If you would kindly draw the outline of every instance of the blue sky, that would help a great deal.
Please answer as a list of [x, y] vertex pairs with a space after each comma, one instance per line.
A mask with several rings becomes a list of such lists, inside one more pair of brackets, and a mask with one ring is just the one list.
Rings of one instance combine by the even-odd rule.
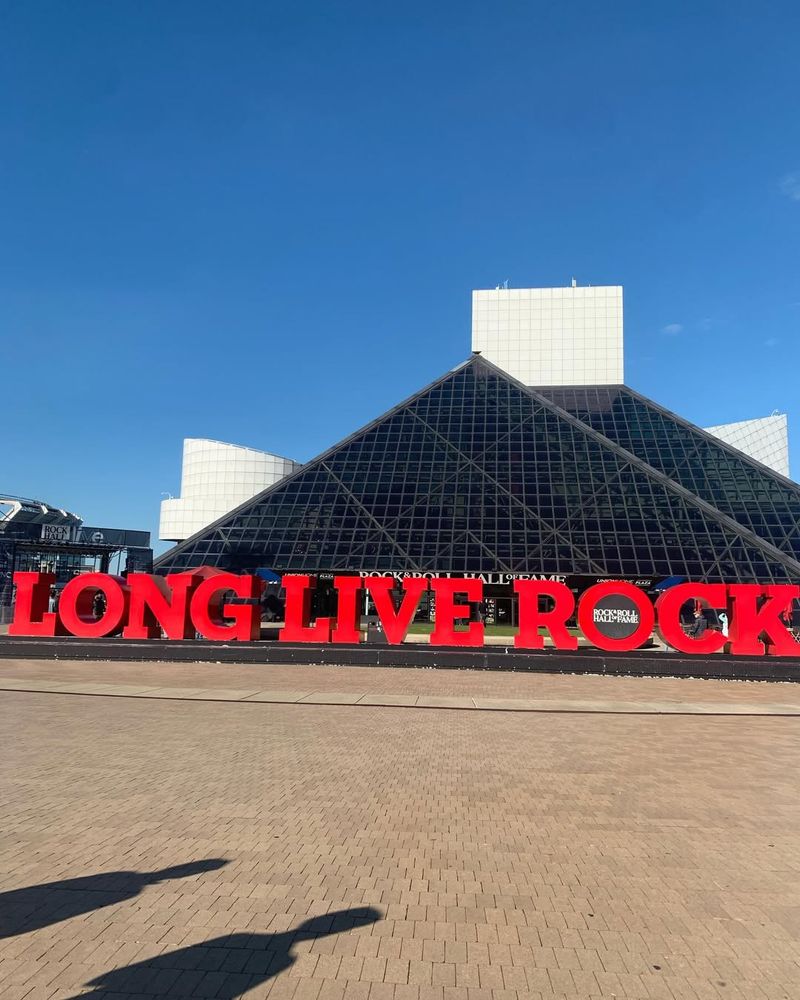
[[625, 286], [626, 381], [701, 425], [788, 411], [795, 476], [800, 462], [800, 120], [797, 107], [800, 11], [796, 3], [403, 3], [8, 2], [0, 8], [0, 293], [2, 440], [0, 490], [39, 497], [79, 512], [88, 523], [156, 529], [161, 492], [179, 492], [181, 438], [194, 435], [232, 441], [306, 460], [464, 359], [470, 348], [470, 290], [507, 280], [515, 287], [618, 282]]

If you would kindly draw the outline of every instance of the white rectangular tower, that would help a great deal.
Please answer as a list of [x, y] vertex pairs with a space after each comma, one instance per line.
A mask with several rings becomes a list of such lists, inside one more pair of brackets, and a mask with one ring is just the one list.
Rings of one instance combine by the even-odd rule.
[[472, 291], [472, 349], [526, 385], [535, 386], [623, 384], [623, 309], [622, 286], [577, 287], [574, 283], [571, 287], [519, 289], [503, 288]]

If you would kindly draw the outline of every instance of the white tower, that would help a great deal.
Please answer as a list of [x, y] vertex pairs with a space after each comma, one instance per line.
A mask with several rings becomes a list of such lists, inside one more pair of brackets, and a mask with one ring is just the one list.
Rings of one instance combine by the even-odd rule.
[[519, 289], [500, 287], [490, 290], [475, 290], [472, 294], [472, 349], [526, 385], [535, 386], [623, 384], [623, 286], [578, 287], [574, 280], [570, 287]]

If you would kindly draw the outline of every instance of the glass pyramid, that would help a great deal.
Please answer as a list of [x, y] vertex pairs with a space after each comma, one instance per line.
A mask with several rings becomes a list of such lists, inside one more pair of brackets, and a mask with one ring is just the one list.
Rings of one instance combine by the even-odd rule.
[[[157, 572], [175, 572], [206, 564], [244, 572], [266, 567], [279, 573], [384, 572], [580, 574], [619, 576], [684, 576], [694, 580], [782, 582], [800, 581], [800, 566], [791, 539], [797, 524], [772, 524], [772, 508], [760, 501], [778, 489], [758, 484], [749, 503], [736, 507], [731, 497], [744, 495], [733, 450], [720, 444], [724, 461], [709, 450], [703, 488], [692, 489], [683, 453], [692, 452], [691, 425], [665, 430], [647, 449], [632, 432], [616, 441], [581, 408], [582, 419], [568, 411], [569, 399], [554, 400], [519, 383], [480, 356], [475, 356], [291, 475], [164, 554], [156, 563]], [[667, 446], [676, 457], [658, 461], [657, 448]], [[768, 536], [756, 529], [768, 522], [774, 530]]]
[[630, 451], [650, 465], [776, 547], [800, 562], [800, 486], [625, 386], [581, 387], [536, 390], [620, 446]]

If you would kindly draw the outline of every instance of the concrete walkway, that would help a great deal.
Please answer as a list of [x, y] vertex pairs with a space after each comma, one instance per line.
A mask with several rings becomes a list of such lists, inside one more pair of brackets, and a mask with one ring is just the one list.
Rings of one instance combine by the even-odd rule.
[[299, 690], [211, 687], [174, 687], [158, 685], [49, 680], [29, 677], [0, 677], [0, 691], [191, 701], [320, 705], [517, 712], [629, 714], [784, 716], [800, 716], [800, 704], [779, 701], [765, 702], [642, 700], [631, 701], [614, 699], [503, 698], [464, 696], [324, 690]]

